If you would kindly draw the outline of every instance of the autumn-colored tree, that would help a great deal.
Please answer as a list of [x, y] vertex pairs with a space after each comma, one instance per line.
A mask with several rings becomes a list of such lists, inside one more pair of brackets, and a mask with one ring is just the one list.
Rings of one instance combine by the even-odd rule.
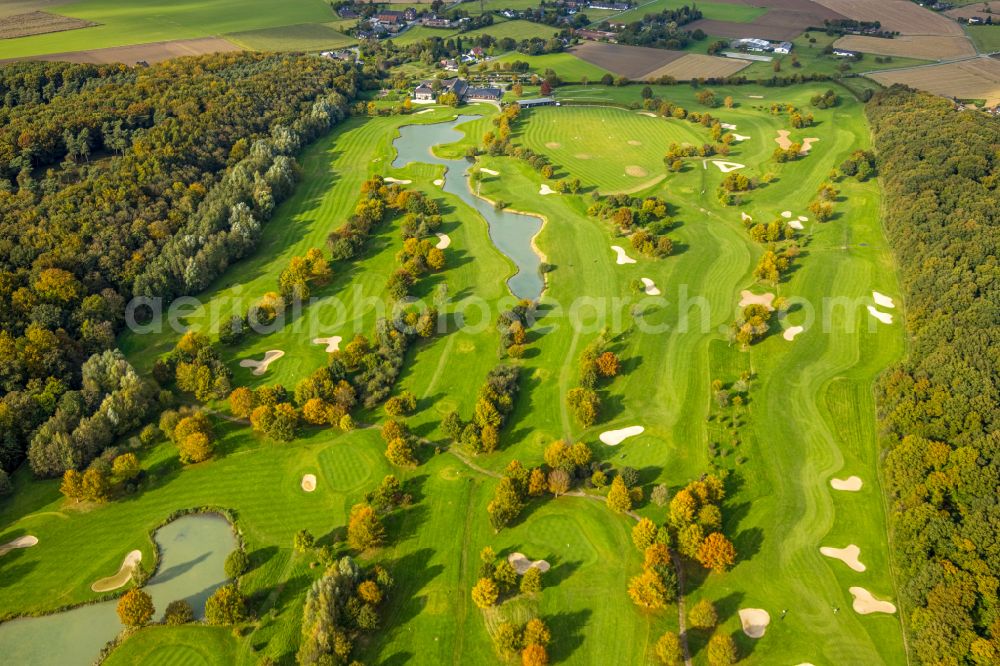
[[229, 394], [229, 401], [231, 413], [238, 418], [248, 418], [256, 406], [256, 402], [254, 392], [250, 389], [246, 387], [238, 387]]
[[713, 532], [707, 536], [698, 549], [697, 559], [703, 566], [717, 573], [724, 572], [735, 563], [736, 553], [733, 545], [721, 532]]
[[620, 362], [618, 358], [613, 352], [605, 351], [595, 361], [598, 372], [605, 377], [615, 377], [620, 370]]
[[661, 576], [651, 569], [646, 569], [643, 573], [630, 579], [628, 593], [633, 602], [637, 605], [652, 610], [663, 608], [667, 604], [668, 593]]
[[151, 596], [141, 588], [133, 588], [120, 598], [117, 605], [117, 613], [123, 625], [130, 628], [145, 626], [153, 617], [155, 610]]
[[495, 492], [494, 498], [490, 501], [487, 508], [492, 525], [497, 532], [506, 526], [518, 516], [523, 508], [523, 502], [518, 493], [513, 481], [509, 477], [504, 477], [500, 481]]
[[243, 622], [247, 619], [246, 600], [234, 582], [218, 588], [208, 599], [205, 606], [205, 620], [212, 625], [234, 625]]
[[416, 466], [418, 462], [414, 454], [413, 447], [409, 438], [404, 438], [400, 437], [392, 440], [388, 443], [385, 453], [386, 457], [392, 464], [403, 467], [409, 467]]
[[736, 645], [731, 636], [726, 633], [717, 633], [709, 640], [706, 652], [708, 662], [710, 666], [730, 666], [738, 661], [738, 654]]
[[321, 398], [315, 397], [306, 401], [302, 406], [302, 413], [304, 420], [308, 423], [315, 425], [323, 425], [329, 423], [331, 411], [331, 405]]
[[179, 442], [178, 447], [179, 457], [182, 463], [188, 464], [199, 463], [211, 457], [213, 450], [209, 436], [202, 432], [194, 432], [189, 435]]
[[518, 574], [508, 560], [502, 560], [494, 566], [493, 579], [500, 587], [504, 592], [508, 592], [516, 587], [518, 579]]
[[101, 502], [105, 501], [109, 498], [111, 491], [111, 484], [107, 474], [101, 469], [95, 467], [91, 467], [85, 471], [82, 477], [81, 490], [84, 498], [90, 501], [97, 502]]
[[521, 578], [520, 591], [525, 594], [538, 594], [542, 589], [542, 572], [536, 567], [530, 567]]
[[364, 551], [382, 544], [385, 537], [385, 531], [380, 519], [372, 507], [366, 504], [357, 504], [352, 507], [349, 518], [347, 530], [347, 540], [350, 547], [359, 551]]
[[653, 544], [657, 534], [657, 526], [653, 521], [647, 518], [643, 518], [633, 526], [631, 534], [634, 545], [641, 551], [645, 551], [649, 546]]
[[526, 623], [523, 634], [523, 640], [526, 645], [534, 644], [544, 646], [549, 644], [551, 640], [551, 632], [543, 620], [539, 618], [533, 618]]
[[644, 556], [644, 568], [660, 571], [666, 567], [671, 565], [672, 559], [668, 546], [662, 543], [656, 542], [647, 547], [643, 552]]
[[549, 490], [556, 497], [567, 492], [570, 487], [570, 478], [568, 473], [563, 469], [554, 469], [548, 473], [548, 486]]
[[137, 457], [134, 453], [128, 452], [115, 457], [112, 463], [112, 474], [119, 479], [126, 481], [131, 481], [142, 471]]
[[684, 661], [683, 651], [680, 640], [677, 634], [667, 630], [658, 640], [655, 646], [655, 652], [658, 662], [664, 666], [680, 666]]
[[527, 644], [522, 652], [522, 666], [546, 666], [550, 663], [547, 651], [544, 646], [536, 644]]
[[696, 629], [703, 630], [709, 630], [714, 629], [718, 622], [717, 612], [712, 602], [706, 599], [702, 599], [691, 607], [688, 613], [688, 619], [691, 626]]
[[64, 496], [77, 502], [81, 501], [84, 496], [83, 492], [82, 475], [74, 469], [69, 469], [64, 472], [60, 491]]
[[613, 510], [620, 513], [624, 513], [630, 511], [632, 507], [632, 500], [627, 486], [620, 475], [613, 479], [607, 499], [608, 506]]
[[363, 581], [358, 585], [357, 590], [358, 596], [364, 601], [374, 606], [378, 605], [382, 599], [382, 592], [375, 581]]
[[540, 467], [532, 468], [529, 478], [528, 489], [528, 494], [533, 497], [541, 496], [545, 491], [547, 487], [547, 479], [545, 473]]
[[472, 590], [472, 596], [473, 600], [479, 608], [484, 609], [493, 606], [497, 601], [499, 597], [499, 589], [496, 583], [492, 579], [486, 578], [480, 578]]
[[194, 612], [190, 603], [186, 600], [174, 600], [168, 604], [164, 613], [164, 620], [167, 625], [176, 626], [188, 623], [194, 621]]

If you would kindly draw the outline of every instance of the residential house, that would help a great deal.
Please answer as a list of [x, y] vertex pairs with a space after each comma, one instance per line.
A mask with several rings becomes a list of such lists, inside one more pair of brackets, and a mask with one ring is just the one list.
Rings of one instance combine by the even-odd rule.
[[790, 42], [784, 41], [773, 45], [772, 49], [774, 53], [779, 54], [789, 54], [793, 48], [793, 44]]

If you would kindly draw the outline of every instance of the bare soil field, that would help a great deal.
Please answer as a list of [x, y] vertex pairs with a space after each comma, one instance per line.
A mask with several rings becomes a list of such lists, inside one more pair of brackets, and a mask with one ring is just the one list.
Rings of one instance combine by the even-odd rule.
[[635, 80], [647, 80], [669, 75], [677, 79], [724, 77], [735, 73], [746, 67], [749, 63], [725, 58], [652, 48], [595, 42], [585, 42], [569, 50], [578, 58], [619, 75]]
[[63, 61], [70, 62], [96, 64], [123, 63], [133, 65], [141, 61], [153, 63], [178, 57], [200, 55], [210, 53], [236, 51], [243, 50], [238, 46], [222, 38], [200, 38], [196, 39], [168, 41], [128, 46], [41, 55], [35, 57], [0, 60], [0, 63], [21, 60]]
[[688, 54], [646, 74], [644, 79], [654, 79], [664, 76], [670, 76], [679, 80], [686, 80], [700, 78], [724, 78], [735, 74], [751, 64], [750, 62], [725, 58], [716, 57], [699, 54]]
[[731, 38], [757, 37], [777, 41], [790, 41], [798, 37], [810, 27], [822, 27], [825, 19], [833, 20], [845, 18], [842, 14], [811, 0], [729, 0], [730, 4], [740, 4], [767, 8], [768, 12], [750, 22], [743, 23], [705, 19], [694, 22], [688, 28], [693, 29], [699, 28], [709, 35]]
[[0, 0], [0, 17], [11, 16], [36, 11], [45, 10], [67, 4], [73, 0]]
[[4, 16], [0, 26], [0, 39], [7, 39], [79, 29], [94, 26], [99, 24], [79, 19], [40, 11], [34, 11], [25, 13]]
[[936, 65], [908, 70], [880, 72], [869, 76], [883, 85], [899, 83], [935, 94], [962, 99], [985, 99], [987, 107], [1000, 104], [1000, 60], [985, 57], [965, 61]]
[[[942, 13], [954, 19], [967, 19], [973, 17], [977, 17], [984, 20], [989, 17], [995, 23], [1000, 23], [1000, 1], [994, 0], [988, 2], [978, 2], [946, 11]], [[988, 6], [992, 13], [983, 12], [984, 5]]]
[[932, 60], [963, 57], [976, 55], [976, 51], [969, 39], [963, 36], [904, 35], [891, 39], [863, 36], [847, 35], [834, 42], [834, 47], [880, 55], [885, 55]]
[[924, 8], [909, 0], [816, 0], [821, 4], [852, 19], [864, 21], [879, 21], [884, 29], [898, 32], [904, 35], [962, 35], [963, 31], [957, 23], [928, 9]]

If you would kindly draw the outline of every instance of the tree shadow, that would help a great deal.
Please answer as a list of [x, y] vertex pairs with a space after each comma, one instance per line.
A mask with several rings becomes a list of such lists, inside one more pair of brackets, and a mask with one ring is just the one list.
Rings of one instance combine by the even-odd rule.
[[549, 626], [555, 639], [550, 646], [549, 651], [553, 662], [562, 662], [568, 660], [573, 653], [579, 648], [583, 641], [582, 629], [586, 626], [593, 612], [589, 609], [584, 609], [579, 611], [558, 613], [544, 616], [544, 619]]

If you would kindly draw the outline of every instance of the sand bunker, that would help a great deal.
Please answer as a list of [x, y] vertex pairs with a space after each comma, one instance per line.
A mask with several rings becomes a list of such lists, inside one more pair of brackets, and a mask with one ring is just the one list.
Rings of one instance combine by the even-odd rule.
[[18, 537], [4, 544], [0, 545], [0, 556], [4, 555], [12, 550], [31, 547], [37, 545], [38, 541], [37, 537], [29, 535], [26, 536]]
[[265, 353], [263, 360], [259, 361], [251, 359], [245, 359], [241, 361], [239, 365], [246, 368], [253, 368], [252, 374], [257, 375], [263, 375], [267, 370], [269, 365], [283, 356], [286, 352], [279, 350], [270, 350]]
[[589, 160], [592, 156], [586, 153], [579, 153], [574, 155], [575, 159], [585, 160]]
[[445, 181], [442, 179], [437, 179], [432, 182], [436, 186], [443, 186]]
[[432, 112], [435, 109], [423, 109], [423, 110], [416, 112], [415, 116], [416, 115], [419, 115]]
[[736, 130], [737, 128], [738, 127], [734, 124], [726, 123], [720, 123], [720, 126], [724, 129], [732, 130]]
[[752, 222], [753, 220], [752, 216], [742, 211], [741, 216], [742, 221], [745, 221]]
[[334, 352], [339, 350], [339, 345], [342, 340], [342, 336], [330, 336], [332, 337], [319, 338], [315, 338], [311, 341], [315, 344], [325, 345], [326, 347], [325, 351], [328, 353]]
[[141, 560], [142, 554], [140, 550], [133, 550], [126, 555], [121, 565], [119, 570], [115, 575], [100, 579], [93, 583], [91, 587], [92, 591], [100, 593], [117, 589], [125, 585], [132, 577], [133, 573]]
[[769, 310], [774, 310], [772, 303], [775, 297], [774, 293], [755, 294], [748, 290], [742, 290], [740, 293], [741, 299], [739, 303], [739, 307], [745, 307], [754, 304], [762, 305]]
[[557, 149], [561, 147], [561, 144], [557, 142], [547, 142], [545, 145], [546, 148], [553, 149]]
[[[778, 130], [778, 136], [775, 140], [782, 150], [788, 150], [793, 143], [790, 138], [790, 132], [787, 130]], [[807, 155], [811, 149], [813, 143], [819, 141], [819, 138], [813, 137], [809, 137], [802, 140], [799, 155]]]
[[742, 630], [748, 637], [756, 639], [763, 637], [770, 620], [768, 612], [762, 609], [750, 608], [746, 608], [738, 611], [742, 626]]
[[656, 117], [657, 117], [655, 113], [643, 111], [638, 113], [640, 114], [638, 115], [642, 115], [655, 118]]
[[450, 236], [446, 234], [438, 232], [436, 235], [440, 241], [434, 246], [438, 249], [445, 249], [449, 247], [451, 243]]
[[629, 165], [625, 167], [625, 174], [630, 176], [637, 177], [644, 177], [648, 175], [648, 172], [643, 168], [639, 166], [635, 165]]
[[536, 568], [544, 573], [550, 569], [550, 564], [544, 560], [539, 560], [533, 561], [529, 559], [523, 554], [515, 551], [508, 556], [508, 561], [519, 575], [523, 575], [531, 568]]
[[787, 224], [792, 228], [798, 230], [803, 230], [804, 228], [803, 224], [800, 221], [796, 220], [792, 220]]
[[791, 326], [783, 332], [783, 338], [788, 341], [794, 340], [797, 335], [804, 331], [804, 327], [800, 326]]
[[801, 155], [805, 155], [809, 153], [811, 149], [813, 143], [819, 141], [819, 138], [811, 137], [803, 139], [802, 145], [802, 149], [800, 152]]
[[403, 179], [398, 179], [391, 177], [384, 177], [384, 181], [389, 183], [404, 184], [411, 184], [413, 180]]
[[820, 551], [824, 556], [840, 560], [853, 570], [857, 572], [864, 572], [867, 568], [859, 561], [860, 549], [856, 544], [851, 544], [843, 548], [821, 547]]
[[862, 487], [863, 483], [860, 477], [856, 476], [851, 476], [846, 479], [831, 479], [830, 484], [833, 488], [837, 490], [854, 492], [859, 491]]
[[743, 141], [748, 140], [752, 137], [751, 136], [739, 134], [737, 133], [733, 133], [732, 135], [734, 140], [739, 141]]
[[892, 314], [888, 313], [884, 313], [878, 310], [873, 306], [867, 306], [869, 313], [874, 317], [883, 323], [887, 324], [891, 324], [893, 322], [893, 318]]
[[639, 140], [635, 140], [628, 140], [627, 143], [632, 146], [639, 146], [643, 144]]
[[542, 195], [559, 194], [554, 190], [547, 184], [543, 183], [540, 187], [539, 194]]
[[644, 291], [647, 295], [656, 296], [661, 294], [660, 290], [656, 287], [654, 281], [648, 278], [643, 277], [641, 280], [644, 286]]
[[894, 302], [892, 298], [881, 293], [873, 290], [872, 295], [873, 299], [877, 305], [888, 308], [895, 308]]
[[720, 169], [724, 173], [728, 173], [735, 170], [745, 168], [745, 165], [739, 163], [713, 160], [712, 163]]
[[301, 483], [301, 487], [303, 491], [308, 492], [312, 492], [316, 489], [317, 485], [317, 480], [315, 475], [311, 474], [307, 474], [302, 477]]
[[850, 587], [849, 591], [854, 597], [852, 605], [853, 609], [858, 613], [864, 615], [875, 613], [885, 613], [892, 614], [896, 612], [896, 606], [890, 602], [878, 600], [867, 590], [861, 587]]
[[764, 96], [762, 95], [748, 95], [748, 98], [757, 99], [764, 99]]
[[499, 175], [499, 172], [495, 170], [487, 168], [481, 168], [480, 170], [481, 172], [486, 174], [495, 176]]
[[611, 248], [617, 255], [616, 263], [619, 265], [629, 264], [633, 264], [637, 262], [628, 256], [623, 248], [614, 244]]
[[632, 426], [624, 428], [605, 432], [600, 434], [599, 438], [601, 442], [609, 446], [616, 446], [626, 439], [630, 437], [636, 436], [644, 432], [644, 426]]
[[786, 219], [790, 219], [792, 216], [792, 212], [787, 210], [781, 213], [781, 216]]
[[798, 216], [798, 221], [803, 222], [808, 222], [809, 220], [810, 219], [806, 216]]

